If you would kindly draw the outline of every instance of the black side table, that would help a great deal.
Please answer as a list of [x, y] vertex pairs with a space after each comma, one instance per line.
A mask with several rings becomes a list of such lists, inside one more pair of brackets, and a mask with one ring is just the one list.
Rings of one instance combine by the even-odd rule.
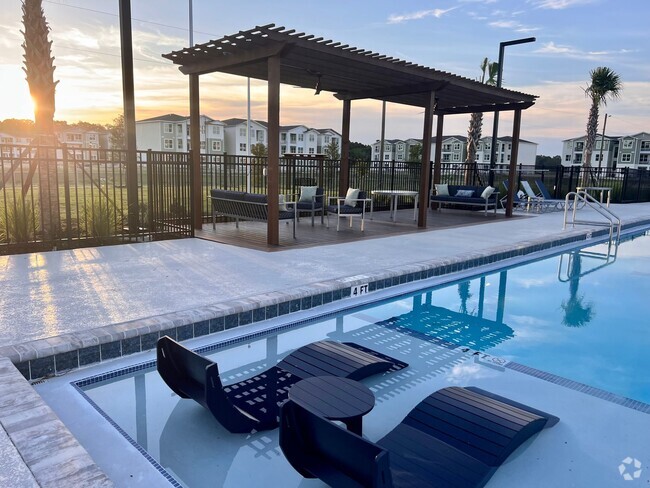
[[374, 408], [375, 400], [373, 393], [362, 383], [346, 378], [331, 376], [318, 376], [301, 380], [291, 387], [288, 393], [288, 398], [303, 407], [325, 418], [332, 420], [341, 420], [350, 431], [362, 436], [362, 417]]

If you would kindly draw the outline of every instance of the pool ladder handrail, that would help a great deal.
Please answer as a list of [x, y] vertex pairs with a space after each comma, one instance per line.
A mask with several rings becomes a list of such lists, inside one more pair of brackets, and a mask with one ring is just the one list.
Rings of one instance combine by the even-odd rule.
[[[610, 254], [613, 240], [616, 244], [615, 249], [615, 255], [617, 250], [617, 245], [620, 240], [621, 230], [621, 219], [606, 206], [583, 190], [570, 193], [566, 194], [563, 229], [566, 229], [568, 223], [574, 225], [585, 225], [608, 226], [609, 230], [608, 254]], [[606, 222], [585, 220], [577, 220], [576, 215], [578, 210], [583, 208], [586, 206], [596, 211], [605, 218]], [[572, 215], [571, 220], [567, 219], [571, 210]]]
[[[581, 250], [576, 253], [582, 258], [591, 258], [595, 260], [602, 260], [604, 262], [592, 268], [580, 273], [578, 276], [572, 276], [569, 270], [572, 268], [572, 261], [575, 257], [576, 252], [569, 253], [565, 253], [560, 256], [558, 267], [558, 281], [565, 283], [577, 278], [581, 278], [596, 271], [614, 263], [617, 257], [618, 242], [615, 242], [614, 248], [616, 251], [612, 254], [608, 245], [608, 253], [601, 253], [590, 251]], [[567, 264], [566, 279], [562, 276], [564, 256], [568, 255]]]

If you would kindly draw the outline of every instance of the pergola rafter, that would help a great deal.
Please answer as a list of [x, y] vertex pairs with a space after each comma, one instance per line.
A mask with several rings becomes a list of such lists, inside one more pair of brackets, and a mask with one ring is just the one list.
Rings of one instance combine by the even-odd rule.
[[[269, 85], [269, 143], [273, 135], [280, 135], [274, 121], [279, 118], [279, 89], [271, 84], [286, 84], [306, 88], [315, 88], [317, 83], [321, 91], [333, 92], [336, 98], [343, 101], [343, 146], [349, 145], [350, 101], [361, 99], [373, 99], [424, 108], [425, 114], [423, 146], [430, 146], [433, 115], [438, 115], [440, 123], [444, 115], [491, 111], [521, 111], [535, 104], [536, 96], [483, 84], [474, 80], [320, 37], [268, 24], [162, 55], [179, 66], [180, 72], [195, 77], [215, 71], [267, 81]], [[277, 178], [279, 155], [272, 152], [269, 144], [269, 195], [278, 194]], [[269, 198], [268, 244], [277, 244], [277, 206]], [[342, 151], [340, 190], [347, 189], [348, 151]], [[427, 202], [424, 173], [430, 171], [428, 158], [422, 166], [420, 202]], [[198, 86], [194, 87], [190, 98], [191, 112], [199, 113]], [[194, 169], [194, 191], [200, 191], [200, 167]], [[421, 211], [418, 223], [421, 227], [426, 226], [426, 212]], [[195, 212], [195, 227], [200, 227], [200, 212]], [[192, 137], [192, 148], [200, 147], [199, 140]], [[511, 160], [511, 172], [516, 166], [516, 161]], [[198, 156], [193, 160], [198, 165]]]

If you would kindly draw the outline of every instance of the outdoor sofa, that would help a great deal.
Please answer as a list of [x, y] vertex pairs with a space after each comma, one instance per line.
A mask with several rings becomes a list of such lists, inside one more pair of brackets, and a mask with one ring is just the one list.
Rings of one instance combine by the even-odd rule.
[[[267, 195], [227, 190], [211, 189], [212, 215], [213, 230], [216, 228], [216, 216], [220, 215], [236, 219], [236, 227], [239, 228], [239, 220], [268, 221], [268, 204]], [[293, 207], [289, 207], [287, 203], [282, 202], [280, 205], [279, 220], [293, 220], [293, 237], [295, 238], [296, 224], [297, 214]]]
[[489, 208], [494, 210], [495, 215], [499, 203], [497, 190], [488, 190], [489, 187], [462, 185], [453, 185], [435, 184], [435, 194], [431, 196], [431, 200], [432, 208], [435, 208], [433, 204], [438, 204], [439, 208], [444, 205], [448, 205], [464, 207], [480, 207], [484, 209], [486, 216]]

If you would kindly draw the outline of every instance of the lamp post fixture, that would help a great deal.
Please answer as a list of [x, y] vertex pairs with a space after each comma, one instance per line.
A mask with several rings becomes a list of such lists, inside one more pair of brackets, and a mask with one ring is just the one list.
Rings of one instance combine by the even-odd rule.
[[603, 130], [601, 136], [601, 141], [599, 155], [598, 161], [598, 165], [599, 173], [601, 168], [603, 153], [604, 142], [606, 127], [608, 117], [609, 117], [613, 116], [606, 113], [604, 117], [603, 128]]
[[[489, 172], [489, 185], [494, 187], [494, 171], [496, 163], [496, 155], [499, 118], [499, 113], [498, 111], [494, 113], [491, 149], [490, 155]], [[533, 37], [528, 38], [525, 38], [501, 42], [499, 48], [498, 69], [496, 86], [500, 88], [502, 84], [502, 79], [504, 55], [505, 46], [535, 42], [537, 38]]]

